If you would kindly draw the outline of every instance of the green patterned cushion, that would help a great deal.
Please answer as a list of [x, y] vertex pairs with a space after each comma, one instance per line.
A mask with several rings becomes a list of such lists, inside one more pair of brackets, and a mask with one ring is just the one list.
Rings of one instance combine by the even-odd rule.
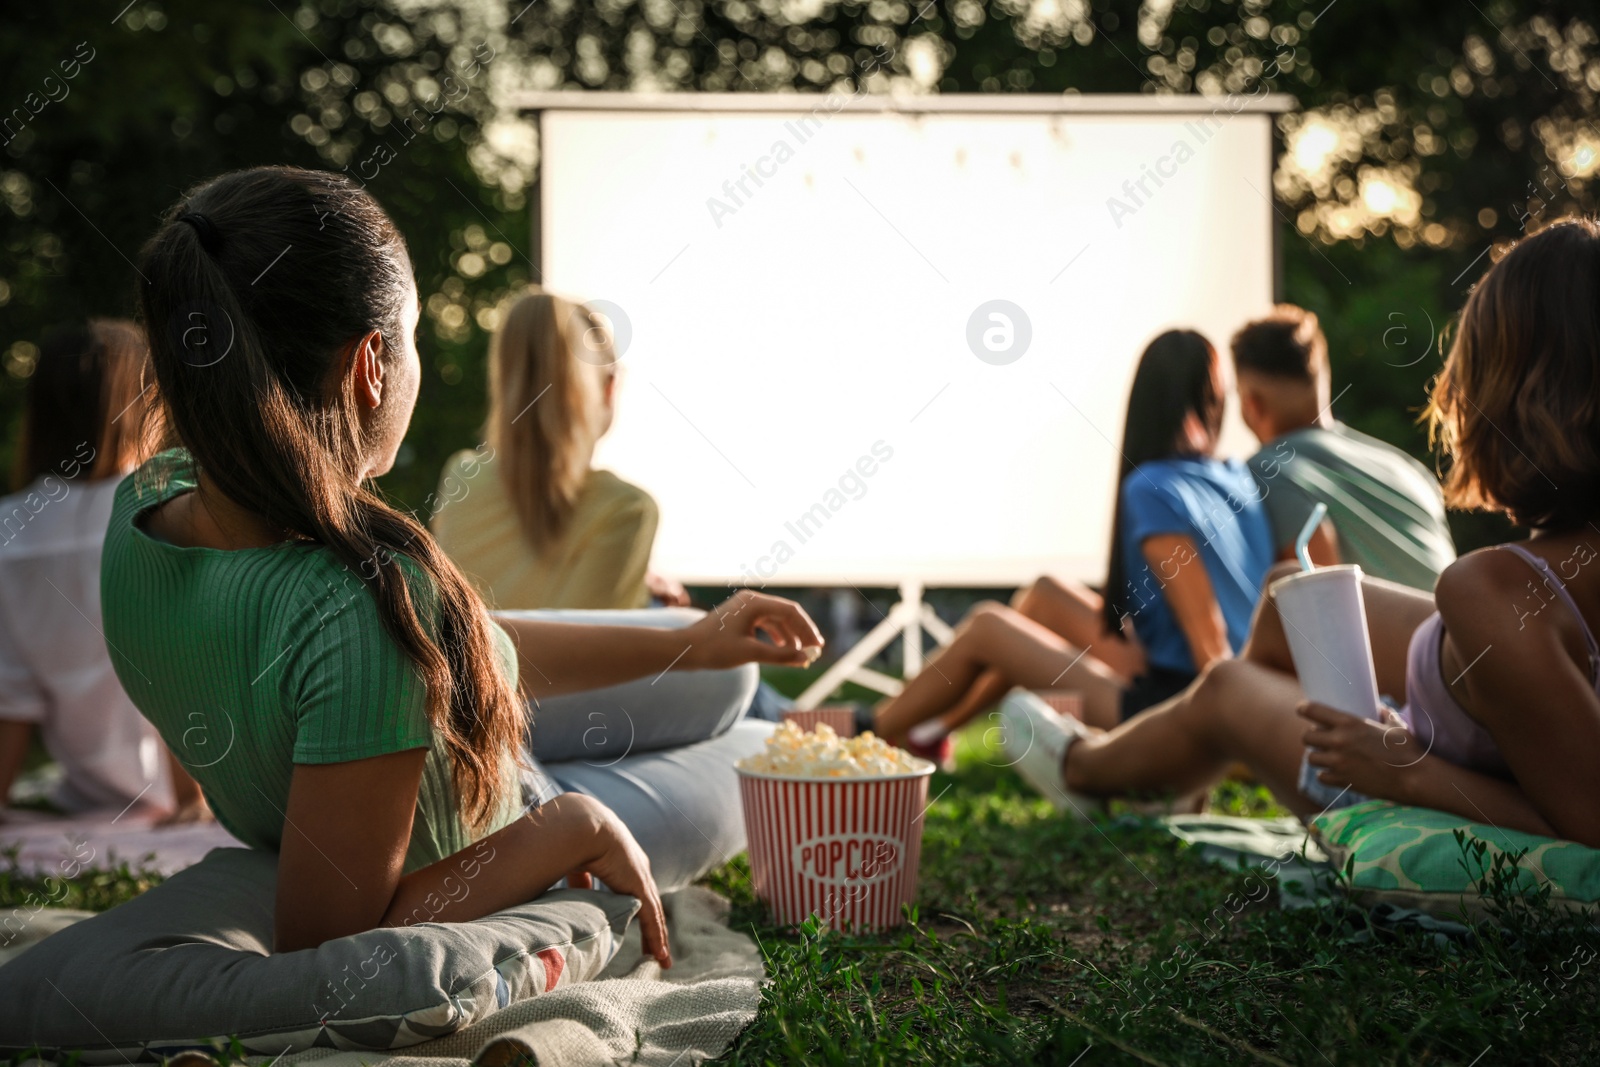
[[[1389, 902], [1439, 915], [1481, 917], [1486, 914], [1478, 885], [1497, 854], [1525, 851], [1510, 886], [1527, 891], [1549, 886], [1551, 903], [1559, 907], [1584, 908], [1600, 900], [1600, 851], [1571, 842], [1474, 823], [1434, 810], [1401, 806], [1377, 799], [1330, 812], [1315, 819], [1311, 826], [1338, 870], [1350, 869], [1350, 890], [1357, 899], [1367, 903]], [[1462, 847], [1475, 838], [1486, 848], [1481, 858]], [[1465, 832], [1469, 842], [1457, 841], [1457, 830]]]

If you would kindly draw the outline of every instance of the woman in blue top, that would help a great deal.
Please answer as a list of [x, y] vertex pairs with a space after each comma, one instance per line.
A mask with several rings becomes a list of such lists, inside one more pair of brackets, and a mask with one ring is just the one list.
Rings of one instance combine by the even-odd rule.
[[1216, 351], [1200, 333], [1174, 329], [1155, 338], [1140, 357], [1127, 407], [1105, 595], [1056, 579], [1042, 578], [1007, 606], [980, 603], [960, 626], [955, 638], [901, 694], [879, 706], [875, 720], [880, 734], [923, 752], [1014, 687], [1076, 689], [1083, 694], [1085, 721], [1106, 728], [1182, 691], [1209, 662], [1229, 657], [1242, 646], [1273, 555], [1273, 542], [1257, 488], [1243, 462], [1214, 458], [1225, 403]]

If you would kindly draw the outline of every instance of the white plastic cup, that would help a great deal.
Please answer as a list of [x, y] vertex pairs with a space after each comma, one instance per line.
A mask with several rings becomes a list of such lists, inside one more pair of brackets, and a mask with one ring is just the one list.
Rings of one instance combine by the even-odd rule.
[[[1380, 721], [1381, 706], [1361, 586], [1362, 570], [1358, 565], [1346, 564], [1319, 568], [1281, 578], [1268, 588], [1280, 614], [1300, 684], [1310, 700], [1349, 714]], [[1299, 783], [1301, 792], [1315, 802], [1330, 805], [1343, 795], [1347, 801], [1354, 795], [1316, 780], [1319, 770], [1303, 758]]]

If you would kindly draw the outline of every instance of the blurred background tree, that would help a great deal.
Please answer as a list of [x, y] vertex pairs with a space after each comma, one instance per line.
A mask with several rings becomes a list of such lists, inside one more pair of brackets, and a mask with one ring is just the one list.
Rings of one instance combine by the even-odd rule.
[[[225, 169], [278, 162], [348, 171], [369, 185], [410, 239], [426, 311], [424, 387], [410, 435], [385, 488], [407, 506], [422, 508], [446, 454], [474, 443], [483, 415], [485, 346], [501, 297], [532, 279], [526, 187], [538, 157], [533, 131], [507, 103], [517, 89], [704, 91], [1290, 93], [1300, 108], [1280, 120], [1275, 192], [1283, 297], [1319, 312], [1333, 348], [1339, 418], [1426, 457], [1427, 441], [1414, 419], [1441, 358], [1441, 332], [1499, 243], [1566, 211], [1592, 209], [1600, 139], [1592, 123], [1600, 66], [1592, 8], [1505, 0], [1465, 5], [1244, 0], [712, 0], [314, 1], [221, 5], [193, 0], [115, 0], [18, 11], [0, 29], [0, 195], [1, 419], [6, 427], [0, 460], [11, 466], [22, 393], [44, 327], [67, 319], [132, 313], [132, 262], [163, 211], [190, 185]], [[1500, 519], [1458, 515], [1457, 538], [1464, 549], [1508, 536]]]

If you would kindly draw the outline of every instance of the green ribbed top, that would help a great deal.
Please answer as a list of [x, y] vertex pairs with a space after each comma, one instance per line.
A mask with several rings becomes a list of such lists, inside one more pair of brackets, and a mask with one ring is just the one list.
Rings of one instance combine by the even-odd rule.
[[[221, 825], [250, 847], [279, 850], [293, 765], [337, 763], [419, 748], [429, 748], [404, 870], [414, 870], [466, 848], [474, 839], [459, 817], [448, 758], [434, 742], [421, 675], [380, 623], [376, 602], [359, 579], [322, 546], [286, 542], [268, 547], [233, 550], [181, 547], [153, 538], [140, 527], [143, 513], [196, 486], [192, 464], [184, 451], [161, 453], [119, 485], [105, 542], [101, 578], [104, 631], [115, 670], [131, 699], [201, 786]], [[509, 823], [520, 810], [514, 762], [507, 753], [505, 802], [483, 835]], [[494, 626], [502, 669], [514, 684], [518, 667], [510, 637]], [[418, 605], [433, 600], [419, 569], [403, 561]]]

